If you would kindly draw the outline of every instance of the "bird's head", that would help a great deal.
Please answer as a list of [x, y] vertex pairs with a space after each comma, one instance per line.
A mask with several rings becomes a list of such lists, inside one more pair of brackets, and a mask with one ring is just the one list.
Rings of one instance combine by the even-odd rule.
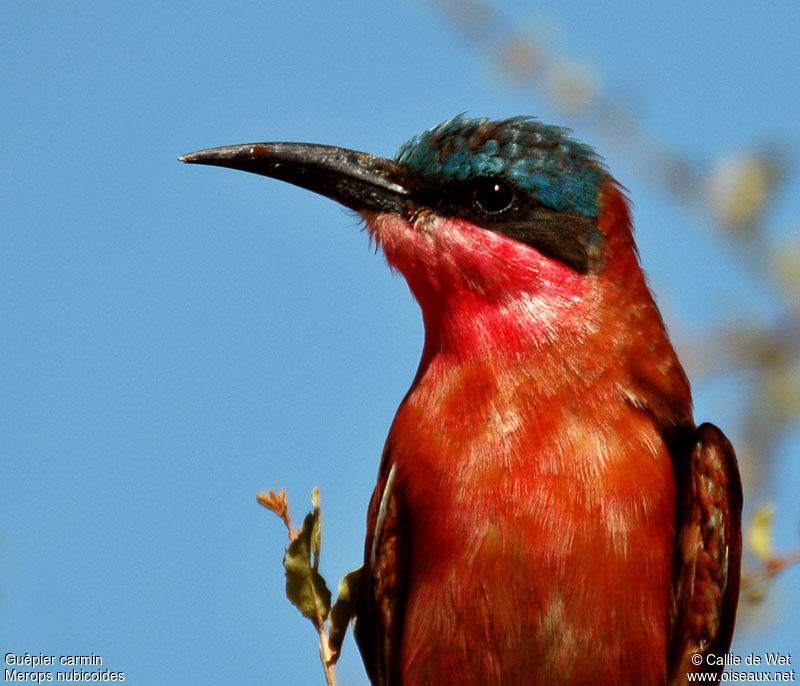
[[[613, 284], [624, 289], [626, 275], [638, 278], [638, 264], [632, 239], [628, 206], [623, 194], [592, 149], [570, 137], [567, 131], [523, 116], [497, 121], [467, 118], [462, 114], [405, 142], [393, 160], [336, 147], [299, 143], [255, 143], [206, 150], [181, 157], [184, 162], [224, 166], [277, 178], [325, 195], [360, 213], [391, 265], [405, 276], [423, 311], [430, 344], [470, 348], [488, 343], [496, 346], [498, 336], [506, 337], [505, 346], [529, 337], [551, 338], [570, 328], [583, 331], [598, 324], [587, 308], [602, 307], [603, 293]], [[521, 337], [519, 326], [528, 328]]]

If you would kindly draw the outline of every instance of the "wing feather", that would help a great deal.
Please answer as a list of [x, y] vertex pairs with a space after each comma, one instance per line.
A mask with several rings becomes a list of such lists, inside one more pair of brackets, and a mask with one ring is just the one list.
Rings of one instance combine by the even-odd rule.
[[368, 516], [368, 529], [365, 553], [365, 582], [362, 586], [362, 593], [354, 631], [371, 682], [377, 686], [391, 686], [398, 683], [398, 649], [402, 632], [402, 615], [405, 603], [407, 576], [407, 537], [403, 535], [402, 516], [402, 502], [395, 483], [395, 468], [386, 452], [381, 469], [381, 475], [370, 505]]
[[692, 452], [687, 459], [677, 465], [678, 507], [674, 569], [668, 684], [676, 686], [688, 683], [687, 672], [708, 672], [716, 674], [718, 684], [723, 665], [709, 665], [706, 658], [710, 655], [722, 656], [728, 652], [732, 636], [739, 593], [742, 494], [737, 462], [732, 446], [724, 435], [716, 426], [707, 423], [698, 427]]

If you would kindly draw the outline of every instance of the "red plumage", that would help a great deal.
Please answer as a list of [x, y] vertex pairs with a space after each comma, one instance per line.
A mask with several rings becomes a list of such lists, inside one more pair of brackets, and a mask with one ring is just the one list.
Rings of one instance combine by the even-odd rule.
[[422, 309], [426, 335], [419, 370], [389, 432], [368, 517], [364, 575], [355, 631], [372, 682], [384, 686], [560, 684], [684, 684], [690, 671], [706, 671], [718, 679], [721, 669], [704, 658], [726, 653], [731, 640], [739, 587], [741, 488], [733, 449], [716, 426], [693, 424], [690, 389], [639, 266], [627, 200], [591, 149], [559, 130], [522, 117], [495, 122], [458, 116], [410, 140], [392, 161], [344, 148], [300, 143], [256, 143], [212, 149], [185, 156], [183, 161], [231, 167], [277, 178], [320, 192], [361, 213], [391, 266], [403, 274]]
[[[603, 189], [598, 225], [605, 238], [604, 262], [595, 273], [579, 274], [529, 246], [458, 220], [423, 214], [410, 222], [390, 214], [367, 215], [368, 225], [392, 265], [404, 275], [422, 308], [427, 336], [418, 374], [391, 427], [369, 516], [366, 555], [367, 584], [356, 630], [372, 679], [378, 684], [663, 684], [690, 650], [702, 651], [701, 631], [674, 628], [686, 621], [686, 611], [696, 598], [676, 598], [672, 580], [685, 577], [683, 559], [676, 559], [676, 532], [692, 514], [678, 505], [676, 470], [682, 490], [694, 475], [689, 463], [696, 439], [689, 387], [648, 289], [634, 248], [628, 205], [615, 183]], [[731, 568], [738, 570], [737, 497], [718, 508], [731, 526], [722, 533]], [[719, 471], [737, 486], [734, 456], [722, 437], [722, 448], [712, 450]], [[737, 580], [731, 573], [718, 590], [735, 609]]]

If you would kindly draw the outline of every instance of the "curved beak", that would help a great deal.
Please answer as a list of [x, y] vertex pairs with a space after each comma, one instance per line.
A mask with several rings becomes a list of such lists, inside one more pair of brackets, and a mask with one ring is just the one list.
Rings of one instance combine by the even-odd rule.
[[227, 167], [278, 179], [321, 194], [357, 211], [394, 212], [407, 215], [412, 209], [413, 179], [407, 169], [392, 160], [348, 149], [318, 144], [281, 142], [263, 142], [212, 148], [181, 156], [179, 160], [186, 163]]

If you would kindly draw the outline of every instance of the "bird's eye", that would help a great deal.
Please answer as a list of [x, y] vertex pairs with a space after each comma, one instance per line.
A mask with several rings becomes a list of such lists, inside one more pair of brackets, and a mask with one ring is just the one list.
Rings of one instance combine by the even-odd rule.
[[477, 183], [474, 193], [475, 200], [478, 205], [484, 212], [492, 214], [502, 212], [510, 207], [514, 199], [514, 191], [512, 187], [503, 181], [495, 179], [483, 179]]

